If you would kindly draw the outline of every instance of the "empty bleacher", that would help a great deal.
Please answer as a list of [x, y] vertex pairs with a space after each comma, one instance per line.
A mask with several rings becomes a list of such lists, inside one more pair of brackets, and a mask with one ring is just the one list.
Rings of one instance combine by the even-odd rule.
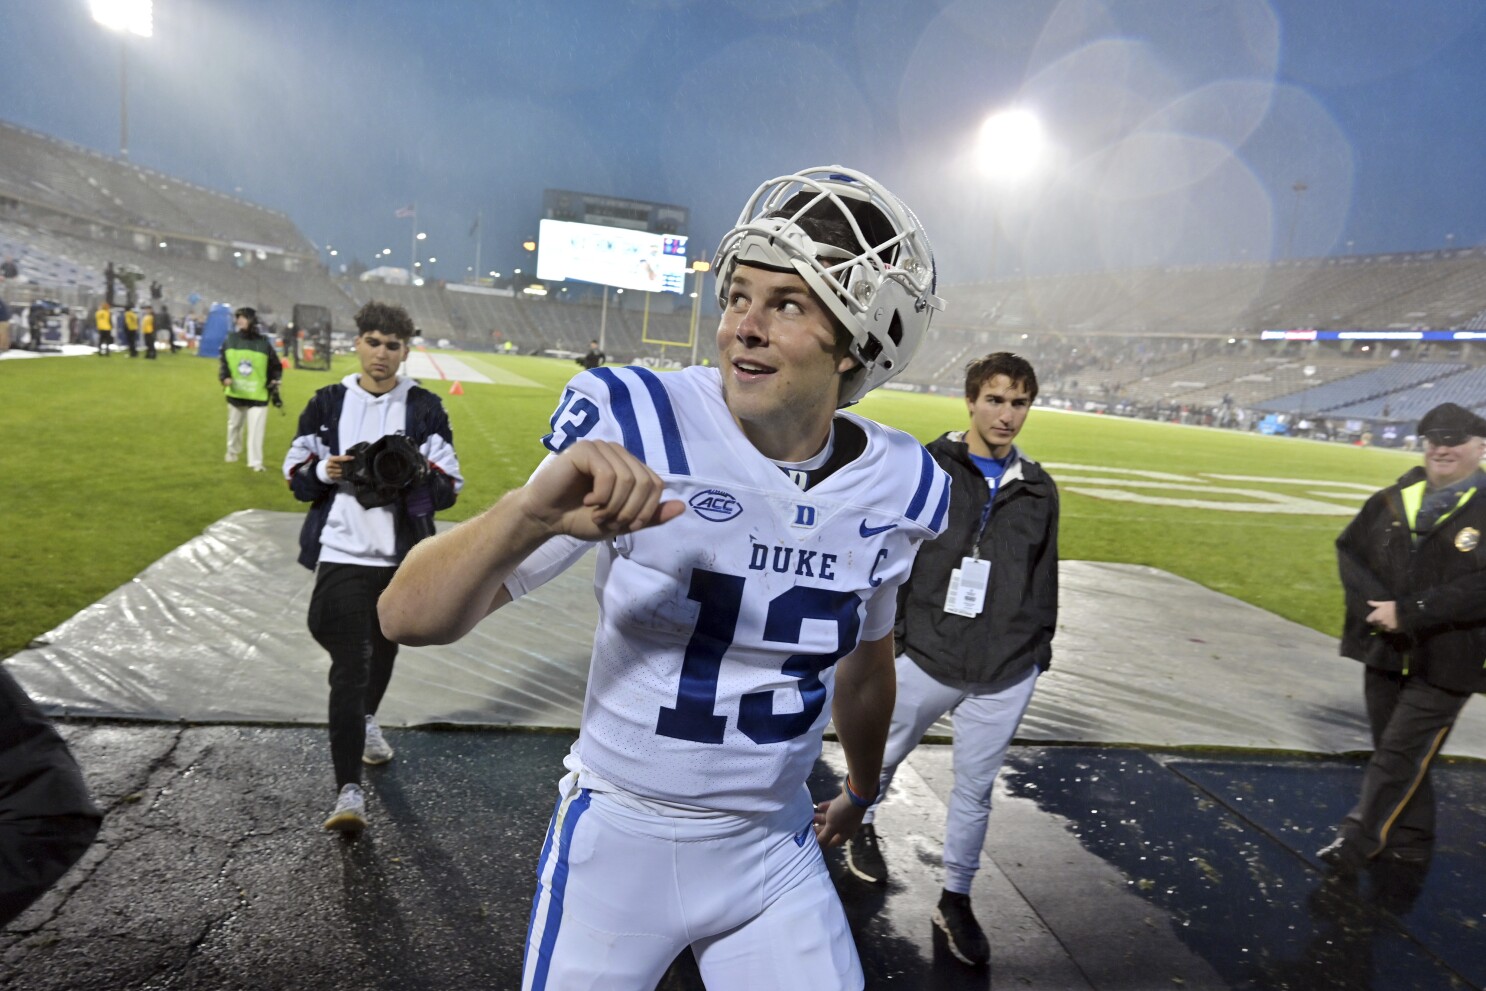
[[1259, 408], [1279, 412], [1301, 409], [1316, 412], [1330, 412], [1404, 391], [1425, 382], [1439, 382], [1466, 369], [1466, 364], [1435, 362], [1391, 362], [1382, 367], [1340, 380], [1256, 404]]

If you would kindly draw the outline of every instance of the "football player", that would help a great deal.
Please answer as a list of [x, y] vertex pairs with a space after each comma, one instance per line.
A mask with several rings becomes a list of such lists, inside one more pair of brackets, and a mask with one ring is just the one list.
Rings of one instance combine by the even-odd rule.
[[[599, 613], [583, 716], [540, 861], [522, 978], [526, 989], [652, 989], [680, 950], [690, 945], [710, 990], [862, 988], [861, 966], [820, 849], [846, 842], [875, 796], [896, 687], [892, 641], [896, 588], [907, 576], [920, 543], [944, 529], [949, 479], [913, 437], [842, 410], [906, 368], [938, 308], [933, 258], [920, 222], [891, 192], [861, 173], [834, 166], [771, 179], [756, 191], [716, 254], [719, 365], [658, 375], [639, 366], [579, 372], [563, 394], [544, 442], [550, 454], [529, 480], [475, 519], [414, 549], [379, 603], [385, 634], [405, 644], [451, 643], [496, 609], [558, 574], [596, 543]], [[840, 795], [814, 805], [804, 785], [832, 718], [849, 772]]]

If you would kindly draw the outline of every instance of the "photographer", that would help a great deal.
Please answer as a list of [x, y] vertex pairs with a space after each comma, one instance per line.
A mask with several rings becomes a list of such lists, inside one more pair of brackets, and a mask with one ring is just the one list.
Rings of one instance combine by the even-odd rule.
[[317, 571], [307, 619], [311, 634], [330, 654], [329, 736], [338, 792], [335, 808], [323, 824], [326, 829], [355, 833], [365, 826], [365, 804], [361, 784], [361, 764], [385, 764], [392, 756], [374, 716], [389, 683], [398, 646], [381, 635], [376, 609], [377, 599], [414, 543], [433, 533], [433, 512], [452, 506], [463, 483], [446, 412], [436, 395], [399, 376], [415, 328], [403, 308], [371, 301], [357, 313], [354, 349], [362, 370], [316, 392], [300, 416], [297, 435], [285, 459], [283, 471], [296, 498], [312, 503], [300, 534], [300, 564]]

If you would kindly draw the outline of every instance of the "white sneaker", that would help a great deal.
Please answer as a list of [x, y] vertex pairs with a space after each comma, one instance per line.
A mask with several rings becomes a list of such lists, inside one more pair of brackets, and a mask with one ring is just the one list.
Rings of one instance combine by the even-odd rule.
[[364, 829], [366, 825], [364, 792], [359, 784], [349, 783], [341, 787], [333, 813], [323, 822], [323, 829], [354, 834]]
[[394, 757], [394, 751], [387, 742], [374, 716], [368, 714], [365, 718], [365, 739], [362, 759], [365, 764], [372, 765], [380, 765], [388, 762]]

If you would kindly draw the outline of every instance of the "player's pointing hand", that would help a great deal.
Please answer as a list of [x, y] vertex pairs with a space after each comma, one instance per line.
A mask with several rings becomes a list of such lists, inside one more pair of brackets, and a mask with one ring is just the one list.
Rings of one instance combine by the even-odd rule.
[[578, 441], [536, 473], [524, 491], [523, 512], [552, 531], [588, 540], [599, 540], [667, 522], [679, 515], [686, 507], [678, 500], [662, 501], [664, 482], [654, 471], [619, 444], [606, 441]]

